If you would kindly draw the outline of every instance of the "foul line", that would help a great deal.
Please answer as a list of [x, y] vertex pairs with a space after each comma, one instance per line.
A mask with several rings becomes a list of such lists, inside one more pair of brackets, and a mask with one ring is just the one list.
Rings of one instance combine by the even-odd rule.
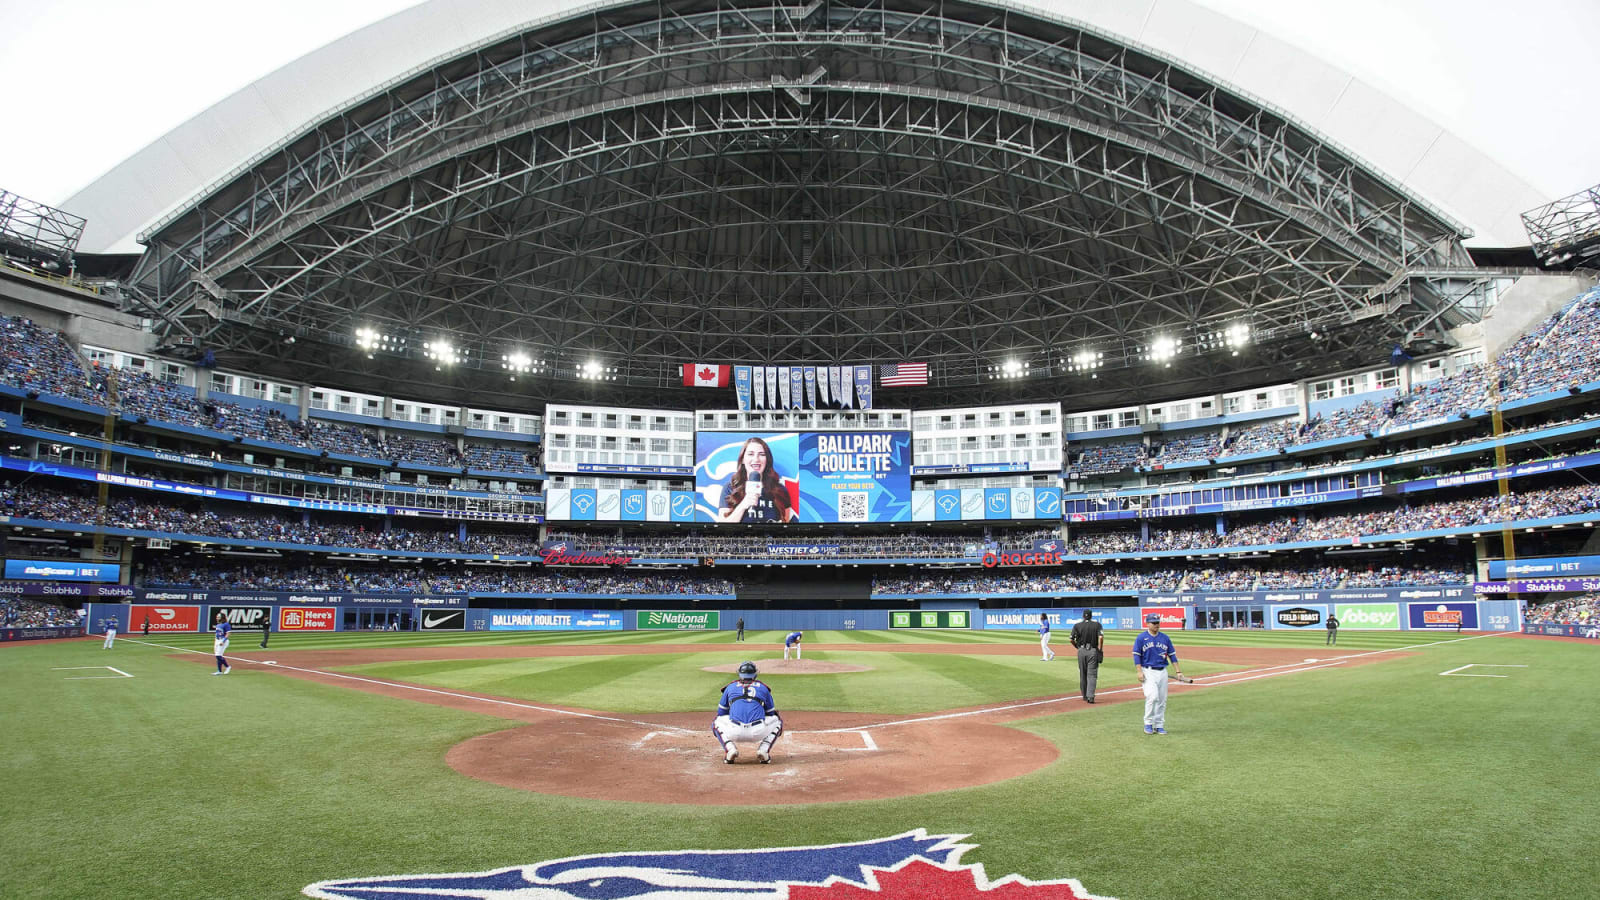
[[[1193, 688], [1222, 686], [1270, 677], [1338, 666], [1347, 661], [1375, 655], [1425, 648], [1487, 637], [1494, 637], [1512, 633], [1484, 633], [1467, 637], [1364, 652], [1317, 660], [1315, 664], [1303, 662], [1221, 673], [1214, 676], [1201, 676], [1210, 680], [1194, 682]], [[1059, 703], [1082, 702], [1082, 697], [1068, 695], [1062, 697], [942, 714], [811, 732], [820, 734], [839, 733], [976, 716]], [[1142, 692], [1141, 686], [1096, 693], [1108, 695]]]
[[[316, 669], [266, 662], [244, 657], [233, 657], [233, 662], [244, 662], [270, 669], [282, 669], [488, 704], [627, 725], [692, 734], [699, 730], [530, 704]], [[1337, 666], [1348, 660], [1510, 634], [1494, 632], [1465, 637], [1365, 652], [1319, 660], [1314, 664], [1302, 662], [1203, 676], [1213, 680], [1193, 683], [1192, 688], [1213, 687]], [[790, 734], [826, 734], [860, 732], [870, 741], [865, 732], [870, 729], [963, 718], [1059, 703], [1081, 701], [1081, 697], [1069, 696], [864, 725], [809, 731], [794, 731]], [[126, 642], [203, 656], [215, 654], [127, 637]], [[1134, 687], [1102, 692], [1107, 695], [1142, 692], [1142, 688]]]
[[[699, 730], [569, 710], [544, 707], [525, 703], [425, 687], [406, 683], [394, 682], [329, 671], [255, 660], [245, 657], [231, 657], [232, 664], [244, 662], [270, 669], [288, 670], [353, 681], [490, 704], [588, 719], [696, 734]], [[129, 642], [185, 653], [207, 656], [215, 654], [178, 647], [137, 640]]]

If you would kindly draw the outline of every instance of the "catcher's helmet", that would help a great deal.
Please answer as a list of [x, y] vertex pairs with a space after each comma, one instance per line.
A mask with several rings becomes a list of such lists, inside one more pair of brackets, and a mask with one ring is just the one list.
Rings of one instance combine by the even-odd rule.
[[749, 661], [742, 662], [738, 669], [739, 679], [745, 681], [754, 680], [757, 674], [757, 667], [753, 662]]

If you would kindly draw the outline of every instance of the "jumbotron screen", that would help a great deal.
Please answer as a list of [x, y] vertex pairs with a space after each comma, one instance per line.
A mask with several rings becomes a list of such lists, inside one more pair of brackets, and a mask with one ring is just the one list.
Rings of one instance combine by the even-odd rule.
[[866, 523], [911, 521], [911, 433], [907, 431], [851, 431], [847, 432], [700, 432], [696, 434], [695, 521], [711, 523]]

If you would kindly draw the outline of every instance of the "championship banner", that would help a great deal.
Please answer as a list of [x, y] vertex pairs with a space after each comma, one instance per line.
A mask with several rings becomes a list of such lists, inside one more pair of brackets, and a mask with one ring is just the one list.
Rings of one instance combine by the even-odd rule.
[[841, 384], [840, 391], [842, 403], [842, 407], [848, 409], [853, 407], [854, 403], [853, 374], [854, 368], [850, 366], [839, 366]]
[[200, 610], [200, 606], [158, 605], [147, 605], [135, 604], [129, 607], [128, 632], [142, 630], [145, 619], [149, 619], [151, 633], [197, 632], [202, 630]]
[[681, 631], [685, 630], [708, 631], [720, 630], [718, 611], [671, 611], [639, 610], [636, 614], [636, 630], [664, 630]]
[[828, 373], [829, 367], [820, 365], [817, 369], [818, 399], [817, 409], [830, 409], [834, 406], [829, 393], [829, 382]]
[[778, 370], [779, 406], [783, 409], [789, 409], [791, 405], [790, 384], [791, 386], [790, 369], [786, 366], [780, 366]]
[[778, 369], [772, 365], [765, 368], [766, 374], [767, 408], [772, 409], [778, 408]]
[[845, 404], [842, 389], [842, 384], [841, 367], [837, 366], [829, 366], [830, 395], [833, 399], [836, 406], [842, 409]]
[[789, 393], [786, 399], [786, 406], [793, 409], [803, 408], [803, 380], [801, 367], [791, 365], [788, 369], [789, 375]]
[[736, 366], [734, 370], [735, 378], [735, 385], [738, 407], [741, 411], [750, 411], [751, 405], [752, 375], [750, 366]]
[[751, 410], [760, 410], [765, 408], [765, 367], [755, 366], [752, 370], [753, 381]]
[[806, 364], [803, 368], [803, 377], [806, 400], [805, 407], [811, 409], [818, 409], [817, 396], [817, 371], [815, 366]]
[[870, 366], [855, 366], [855, 390], [859, 408], [863, 410], [872, 409], [872, 370]]

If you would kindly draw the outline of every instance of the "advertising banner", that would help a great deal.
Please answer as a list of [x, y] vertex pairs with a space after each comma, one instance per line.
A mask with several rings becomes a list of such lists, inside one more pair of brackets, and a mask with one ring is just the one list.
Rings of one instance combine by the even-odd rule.
[[466, 610], [437, 611], [428, 610], [423, 612], [417, 617], [418, 630], [425, 631], [465, 630]]
[[142, 630], [144, 620], [149, 617], [151, 633], [197, 632], [202, 630], [201, 608], [197, 606], [135, 604], [129, 607], [128, 628], [129, 632]]
[[1526, 634], [1548, 636], [1588, 638], [1600, 640], [1600, 625], [1555, 624], [1557, 623], [1535, 624], [1529, 624], [1523, 625], [1522, 632]]
[[8, 559], [5, 563], [4, 574], [5, 579], [57, 581], [82, 581], [115, 582], [120, 580], [120, 565], [107, 563], [95, 563], [67, 560]]
[[84, 633], [82, 627], [54, 626], [33, 626], [29, 627], [8, 627], [0, 628], [0, 643], [33, 640], [54, 639], [75, 637]]
[[28, 582], [0, 582], [0, 597], [37, 597], [41, 596], [95, 598], [115, 598], [130, 599], [142, 596], [136, 588], [124, 585], [90, 584], [71, 584]]
[[208, 626], [214, 624], [217, 614], [222, 614], [225, 620], [237, 629], [248, 630], [260, 630], [263, 623], [269, 621], [271, 616], [271, 608], [264, 606], [229, 606], [215, 605], [210, 607], [206, 620]]
[[1393, 603], [1377, 603], [1373, 604], [1335, 604], [1334, 615], [1338, 619], [1341, 629], [1358, 630], [1400, 630], [1400, 614], [1398, 605]]
[[901, 522], [910, 520], [910, 432], [702, 432], [696, 436], [696, 522]]
[[910, 611], [891, 611], [889, 615], [889, 628], [966, 629], [972, 627], [968, 610], [912, 610]]
[[1477, 630], [1479, 626], [1476, 602], [1455, 602], [1433, 603], [1407, 603], [1409, 628], [1413, 630]]
[[1146, 616], [1152, 613], [1161, 616], [1161, 628], [1181, 630], [1185, 628], [1185, 613], [1183, 608], [1163, 607], [1141, 607], [1140, 611], [1139, 620], [1141, 628]]
[[585, 610], [493, 610], [487, 611], [488, 631], [575, 631], [622, 630], [625, 625], [625, 614], [621, 612]]
[[[1045, 615], [1053, 630], [1070, 631], [1071, 627], [1081, 621], [1084, 607], [1045, 609], [1010, 609], [980, 610], [979, 619], [983, 629], [1035, 631], [1039, 625], [1039, 615]], [[1108, 629], [1118, 628], [1118, 612], [1117, 608], [1089, 608], [1093, 616], [1093, 620]]]
[[714, 631], [720, 628], [718, 611], [672, 611], [640, 610], [636, 613], [636, 630], [679, 630]]
[[337, 610], [330, 608], [309, 608], [286, 607], [278, 609], [278, 631], [333, 631], [337, 629]]
[[1600, 591], [1600, 578], [1553, 578], [1538, 580], [1518, 580], [1499, 582], [1478, 582], [1473, 585], [1475, 593], [1481, 595], [1497, 595], [1523, 593], [1592, 592]]
[[1321, 628], [1325, 626], [1327, 606], [1320, 605], [1279, 605], [1270, 607], [1268, 617], [1269, 628], [1277, 629], [1298, 629]]
[[817, 367], [813, 365], [803, 366], [803, 378], [806, 398], [805, 407], [812, 409], [819, 409], [817, 394]]
[[1600, 575], [1600, 556], [1579, 556], [1575, 557], [1549, 557], [1515, 560], [1490, 560], [1488, 578], [1496, 581], [1519, 578], [1573, 577], [1595, 575]]
[[766, 555], [776, 557], [808, 558], [834, 556], [838, 554], [840, 544], [768, 544], [766, 550]]

